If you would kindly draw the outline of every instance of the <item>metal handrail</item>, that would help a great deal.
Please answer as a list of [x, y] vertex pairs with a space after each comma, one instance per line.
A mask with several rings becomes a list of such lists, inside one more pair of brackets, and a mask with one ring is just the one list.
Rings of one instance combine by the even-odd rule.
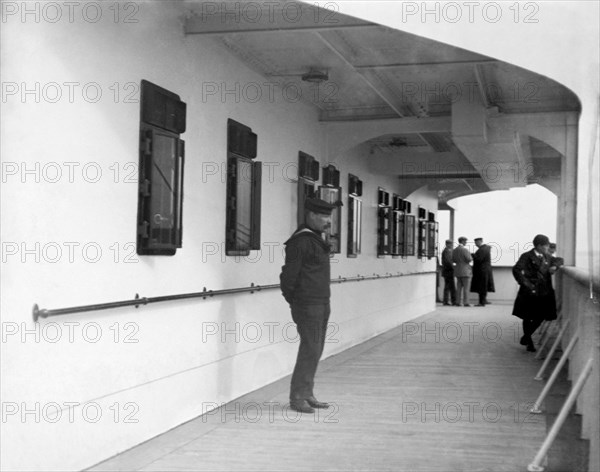
[[[137, 308], [141, 305], [145, 305], [153, 303], [186, 299], [199, 298], [205, 299], [217, 296], [224, 295], [248, 292], [252, 293], [267, 290], [280, 288], [280, 284], [260, 285], [256, 285], [253, 283], [248, 287], [241, 287], [229, 289], [215, 290], [208, 290], [204, 286], [203, 291], [172, 295], [153, 297], [140, 297], [137, 293], [134, 299], [107, 303], [80, 306], [58, 309], [40, 309], [37, 304], [34, 304], [32, 313], [34, 322], [37, 322], [39, 318], [47, 318], [52, 316], [56, 316], [84, 312], [95, 311], [130, 306], [134, 306]], [[374, 274], [371, 276], [364, 276], [358, 275], [354, 277], [344, 277], [340, 276], [336, 279], [331, 279], [330, 283], [360, 282], [360, 281], [399, 277], [403, 276], [428, 274], [437, 273], [434, 271], [427, 271], [423, 272], [416, 272], [391, 274], [387, 273], [384, 275]]]

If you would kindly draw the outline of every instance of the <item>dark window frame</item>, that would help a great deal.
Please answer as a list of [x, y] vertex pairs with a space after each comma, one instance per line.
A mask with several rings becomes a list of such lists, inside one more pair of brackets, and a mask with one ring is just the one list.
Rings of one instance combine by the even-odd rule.
[[392, 208], [390, 205], [390, 194], [384, 188], [380, 187], [378, 189], [378, 201], [377, 224], [377, 256], [381, 257], [393, 254], [392, 253]]
[[363, 192], [363, 182], [356, 176], [352, 174], [348, 174], [348, 214], [347, 226], [348, 232], [346, 248], [348, 258], [355, 258], [361, 254], [362, 246], [362, 201], [361, 197]]
[[339, 185], [339, 180], [340, 172], [331, 164], [323, 168], [323, 185], [318, 187], [318, 194], [319, 198], [330, 203], [338, 205], [332, 212], [331, 225], [324, 233], [326, 242], [330, 244], [332, 254], [337, 254], [341, 253], [342, 227], [342, 189]]
[[232, 119], [228, 119], [227, 126], [227, 169], [226, 202], [225, 248], [227, 256], [248, 256], [251, 250], [261, 250], [261, 206], [262, 184], [262, 163], [254, 160], [257, 153], [257, 135], [248, 127]]
[[141, 80], [139, 149], [138, 200], [136, 242], [136, 250], [138, 255], [175, 255], [177, 248], [182, 248], [183, 230], [182, 218], [183, 212], [183, 188], [185, 149], [185, 143], [180, 138], [180, 134], [185, 132], [186, 104], [174, 93], [145, 80]]
[[415, 256], [415, 216], [410, 214], [405, 213], [405, 256]]

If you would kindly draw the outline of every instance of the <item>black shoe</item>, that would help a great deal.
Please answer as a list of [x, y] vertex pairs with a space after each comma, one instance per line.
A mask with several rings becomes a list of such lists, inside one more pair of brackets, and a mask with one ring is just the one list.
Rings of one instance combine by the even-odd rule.
[[314, 397], [310, 397], [306, 399], [306, 401], [310, 407], [316, 408], [320, 408], [324, 409], [329, 408], [330, 405], [328, 403], [319, 401]]
[[306, 400], [291, 400], [290, 403], [290, 408], [295, 411], [303, 413], [314, 413], [315, 410], [310, 406]]
[[452, 306], [460, 307], [461, 305], [457, 303], [453, 303]]
[[526, 350], [529, 352], [536, 352], [536, 350], [533, 344], [528, 344]]
[[462, 306], [466, 307], [470, 307], [472, 305], [468, 304], [465, 304]]
[[531, 344], [530, 343], [526, 336], [524, 334], [519, 341], [521, 345], [526, 346], [526, 345]]
[[444, 302], [443, 305], [446, 306], [450, 306], [451, 304], [447, 302]]

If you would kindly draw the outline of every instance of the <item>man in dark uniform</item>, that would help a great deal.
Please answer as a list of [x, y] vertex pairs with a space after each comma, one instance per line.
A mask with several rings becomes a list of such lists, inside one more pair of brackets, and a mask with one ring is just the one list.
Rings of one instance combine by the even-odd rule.
[[297, 326], [300, 342], [296, 364], [292, 375], [290, 393], [290, 406], [293, 410], [306, 413], [313, 413], [315, 408], [328, 408], [329, 404], [317, 400], [313, 393], [314, 379], [319, 361], [323, 351], [330, 310], [330, 246], [322, 239], [322, 234], [331, 224], [331, 212], [336, 206], [320, 199], [306, 199], [305, 204], [305, 224], [301, 225], [285, 243], [285, 264], [280, 275], [280, 287], [285, 300], [290, 304], [292, 317]]
[[491, 249], [489, 245], [484, 244], [482, 238], [476, 238], [474, 241], [478, 249], [472, 256], [473, 258], [473, 277], [471, 283], [470, 291], [479, 294], [479, 302], [477, 306], [484, 306], [489, 303], [487, 299], [488, 292], [495, 292], [495, 287], [493, 277], [491, 261]]
[[522, 254], [512, 270], [515, 279], [520, 287], [513, 308], [513, 315], [523, 320], [523, 328], [524, 334], [519, 343], [527, 347], [527, 351], [536, 352], [532, 339], [532, 335], [545, 319], [549, 321], [557, 319], [555, 294], [552, 284], [551, 276], [560, 266], [560, 261], [551, 257], [548, 253], [550, 243], [548, 237], [540, 234], [535, 236], [533, 242], [534, 248]]

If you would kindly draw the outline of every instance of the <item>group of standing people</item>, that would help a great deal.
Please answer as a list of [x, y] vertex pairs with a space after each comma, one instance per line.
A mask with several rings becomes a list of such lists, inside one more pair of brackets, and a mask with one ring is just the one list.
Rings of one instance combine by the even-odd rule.
[[[555, 255], [556, 244], [550, 242], [547, 236], [538, 233], [533, 240], [533, 249], [522, 254], [512, 269], [512, 273], [519, 286], [519, 290], [515, 300], [512, 314], [522, 320], [524, 333], [520, 340], [520, 344], [526, 347], [527, 351], [535, 352], [532, 335], [544, 320], [550, 321], [557, 318], [556, 300], [551, 277], [563, 264], [563, 259]], [[491, 262], [491, 254], [490, 247], [483, 243], [483, 238], [476, 238], [474, 242], [478, 249], [474, 254], [466, 248], [467, 238], [460, 237], [456, 249], [452, 240], [446, 240], [446, 246], [442, 253], [441, 272], [445, 282], [443, 296], [443, 305], [471, 306], [469, 302], [469, 291], [478, 293], [479, 299], [478, 307], [491, 303], [487, 300], [487, 293], [495, 291]]]
[[460, 237], [456, 249], [452, 240], [446, 240], [445, 247], [442, 253], [441, 270], [444, 281], [443, 304], [447, 305], [471, 307], [468, 291], [478, 293], [479, 298], [477, 306], [484, 307], [490, 303], [487, 299], [487, 293], [495, 291], [491, 261], [491, 247], [483, 243], [483, 238], [478, 238], [474, 240], [478, 250], [473, 254], [466, 247], [467, 237]]

